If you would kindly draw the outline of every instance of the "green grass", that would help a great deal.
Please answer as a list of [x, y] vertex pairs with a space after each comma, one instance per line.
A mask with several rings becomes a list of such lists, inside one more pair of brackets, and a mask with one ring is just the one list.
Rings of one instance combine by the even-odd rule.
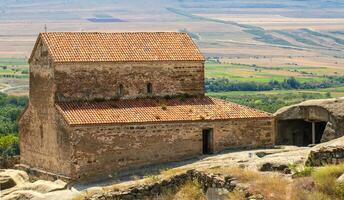
[[213, 93], [213, 92], [206, 94], [212, 97], [223, 99], [237, 103], [243, 105], [272, 113], [276, 112], [279, 109], [285, 106], [296, 104], [302, 102], [306, 100], [315, 99], [322, 99], [331, 97], [331, 93], [325, 92], [312, 91], [302, 90], [276, 90], [272, 91], [263, 91], [259, 92], [245, 91], [221, 92]]
[[264, 67], [251, 65], [237, 64], [205, 64], [205, 76], [208, 78], [223, 78], [223, 77], [238, 81], [243, 81], [262, 82], [266, 83], [272, 80], [275, 80], [280, 82], [292, 76], [297, 80], [301, 82], [313, 81], [314, 82], [326, 80], [323, 76], [319, 76], [315, 74], [304, 73], [305, 69], [310, 70], [316, 70], [323, 69], [320, 67], [315, 67], [295, 66], [289, 67], [285, 66], [277, 67]]
[[13, 66], [15, 65], [19, 66], [28, 65], [27, 60], [23, 58], [0, 58], [0, 66]]
[[28, 65], [26, 60], [22, 58], [0, 58], [0, 77], [11, 78], [28, 78], [29, 76], [29, 72]]

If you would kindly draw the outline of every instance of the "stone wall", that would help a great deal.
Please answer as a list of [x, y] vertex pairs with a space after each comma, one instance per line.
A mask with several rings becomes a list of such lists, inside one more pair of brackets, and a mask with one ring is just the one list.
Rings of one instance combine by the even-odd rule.
[[316, 166], [314, 167], [321, 166], [335, 164], [339, 164], [344, 163], [344, 148], [343, 146], [339, 147], [338, 146], [336, 147], [321, 147], [320, 149], [314, 150], [311, 151], [306, 162], [306, 165], [309, 166]]
[[20, 151], [21, 157], [21, 164], [34, 168], [37, 168], [50, 171], [51, 172], [69, 174], [70, 170], [70, 154], [68, 146], [69, 142], [69, 136], [66, 132], [61, 130], [66, 129], [66, 125], [57, 112], [54, 105], [55, 103], [55, 97], [54, 70], [49, 57], [46, 53], [46, 48], [44, 44], [39, 42], [37, 50], [34, 54], [34, 56], [30, 63], [30, 93], [29, 104], [26, 110], [21, 116], [19, 120]]
[[143, 165], [183, 160], [197, 156], [202, 154], [202, 130], [212, 128], [213, 130], [213, 149], [215, 153], [230, 148], [268, 146], [274, 144], [274, 120], [270, 118], [266, 119], [214, 121], [206, 122], [163, 123], [157, 124], [123, 125], [74, 127], [71, 134], [74, 148], [73, 160], [75, 173], [73, 178], [78, 179], [89, 179], [103, 175], [108, 175], [117, 172], [137, 168]]
[[[171, 96], [183, 94], [200, 95], [204, 95], [204, 66], [203, 62], [179, 61], [159, 62], [136, 62], [80, 63], [68, 63], [56, 64], [55, 69], [56, 97], [60, 101], [94, 99], [108, 99], [119, 98], [119, 88], [122, 83], [124, 92], [123, 98], [133, 98], [155, 96]], [[153, 95], [147, 94], [147, 84], [151, 82], [153, 89]]]
[[[178, 189], [180, 187], [188, 181], [193, 180], [199, 182], [203, 188], [204, 192], [209, 188], [221, 188], [225, 189], [229, 191], [233, 191], [237, 187], [237, 183], [236, 179], [231, 176], [223, 176], [215, 174], [211, 174], [197, 171], [193, 170], [190, 170], [185, 173], [179, 174], [172, 177], [166, 180], [162, 180], [155, 183], [148, 184], [138, 187], [130, 188], [124, 191], [118, 191], [108, 192], [100, 194], [96, 194], [90, 197], [85, 198], [88, 200], [129, 200], [148, 199], [152, 199], [159, 196], [163, 194], [164, 191], [172, 191], [176, 192]], [[247, 196], [250, 196], [249, 192], [244, 188], [239, 188], [247, 192]]]

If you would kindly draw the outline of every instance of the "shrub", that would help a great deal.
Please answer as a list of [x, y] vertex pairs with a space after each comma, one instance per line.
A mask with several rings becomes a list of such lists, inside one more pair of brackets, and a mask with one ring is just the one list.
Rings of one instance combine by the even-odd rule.
[[292, 172], [294, 177], [304, 177], [311, 176], [311, 175], [314, 170], [314, 168], [312, 167], [300, 165], [292, 164], [288, 166], [290, 167], [289, 168]]
[[335, 188], [336, 192], [336, 194], [340, 199], [344, 199], [344, 183], [341, 182], [341, 183], [336, 182]]
[[331, 166], [327, 166], [321, 167], [316, 169], [312, 175], [314, 179], [316, 184], [316, 188], [320, 191], [326, 194], [331, 195], [339, 194], [342, 192], [340, 191], [336, 191], [339, 190], [343, 189], [337, 185], [336, 179], [341, 175], [344, 173], [344, 165], [329, 165]]
[[19, 153], [19, 140], [18, 136], [14, 134], [9, 134], [11, 135], [0, 136], [0, 155], [3, 156], [9, 156], [18, 155]]

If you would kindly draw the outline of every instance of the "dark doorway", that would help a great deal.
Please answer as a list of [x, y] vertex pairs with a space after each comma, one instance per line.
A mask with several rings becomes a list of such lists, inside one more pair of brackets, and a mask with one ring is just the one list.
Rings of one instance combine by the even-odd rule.
[[282, 120], [278, 122], [278, 133], [277, 143], [280, 144], [287, 145], [306, 146], [310, 144], [313, 144], [313, 122], [314, 124], [314, 143], [317, 144], [321, 142], [321, 139], [326, 126], [327, 122], [314, 122], [302, 120], [298, 120]]
[[321, 140], [325, 129], [327, 124], [327, 122], [315, 122], [315, 142], [316, 144], [321, 143]]
[[212, 140], [213, 130], [211, 129], [204, 129], [202, 132], [203, 149], [203, 154], [208, 155], [208, 154], [212, 154], [213, 152], [212, 146], [213, 148], [212, 142], [213, 138]]

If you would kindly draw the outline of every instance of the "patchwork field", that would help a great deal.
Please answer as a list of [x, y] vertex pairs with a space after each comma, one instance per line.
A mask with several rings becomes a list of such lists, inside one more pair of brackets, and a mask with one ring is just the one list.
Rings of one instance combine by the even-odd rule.
[[337, 76], [344, 75], [344, 69], [338, 68], [338, 69], [326, 67], [299, 66], [291, 65], [293, 66], [276, 66], [272, 67], [266, 66], [261, 66], [253, 64], [252, 65], [242, 64], [206, 64], [206, 78], [228, 78], [232, 80], [243, 81], [264, 82], [268, 82], [272, 80], [281, 81], [290, 77], [294, 77], [301, 82], [312, 81], [320, 81], [325, 79], [325, 76]]
[[[258, 1], [254, 0], [234, 0], [230, 1], [220, 0], [158, 0], [140, 1], [130, 0], [126, 1], [94, 0], [37, 0], [25, 1], [5, 0], [0, 2], [0, 91], [16, 95], [28, 94], [28, 71], [26, 63], [39, 32], [48, 31], [175, 31], [186, 32], [193, 38], [207, 58], [206, 78], [223, 78], [239, 82], [251, 82], [265, 84], [273, 80], [281, 82], [293, 76], [299, 83], [326, 82], [329, 76], [334, 77], [344, 77], [344, 2], [336, 0], [317, 0], [299, 1], [289, 0], [276, 2], [271, 0]], [[242, 92], [242, 95], [253, 95], [252, 99], [257, 99], [255, 95], [276, 96], [292, 93], [299, 96], [298, 100], [330, 96], [334, 97], [343, 96], [342, 85], [338, 85], [325, 89], [320, 87], [312, 90], [278, 90], [259, 92]], [[210, 94], [228, 98], [234, 98], [238, 92]], [[274, 111], [269, 108], [265, 110]]]

